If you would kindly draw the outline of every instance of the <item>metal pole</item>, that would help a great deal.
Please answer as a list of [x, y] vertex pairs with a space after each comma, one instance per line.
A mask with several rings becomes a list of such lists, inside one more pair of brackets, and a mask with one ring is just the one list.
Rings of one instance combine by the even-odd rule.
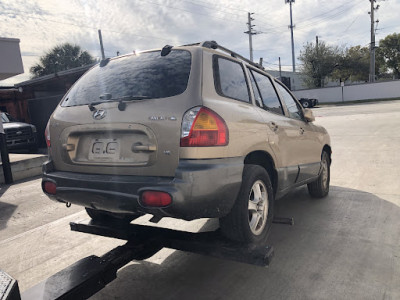
[[13, 183], [13, 179], [12, 175], [11, 168], [8, 151], [7, 147], [6, 136], [4, 131], [1, 116], [0, 114], [0, 148], [2, 165], [5, 183], [9, 184]]
[[281, 59], [279, 56], [279, 80], [282, 80], [281, 67]]
[[292, 2], [296, 1], [294, 0], [289, 0], [290, 8], [290, 21], [291, 37], [292, 55], [292, 60], [293, 72], [295, 72], [295, 62], [294, 45], [294, 40], [293, 31], [294, 25], [293, 27], [292, 12]]
[[371, 36], [370, 55], [370, 82], [374, 82], [375, 80], [375, 37], [374, 22], [375, 24], [374, 17], [374, 12], [375, 8], [374, 7], [374, 2], [377, 0], [370, 0], [371, 4], [371, 10], [370, 14], [371, 18]]
[[102, 56], [102, 60], [106, 59], [105, 58], [103, 43], [102, 38], [101, 30], [99, 28], [98, 32], [100, 44], [101, 52]]

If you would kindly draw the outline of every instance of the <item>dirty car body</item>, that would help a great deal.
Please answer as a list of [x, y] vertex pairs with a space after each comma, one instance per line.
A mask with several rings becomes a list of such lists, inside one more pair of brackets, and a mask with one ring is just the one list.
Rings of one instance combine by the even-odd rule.
[[[125, 215], [149, 213], [157, 217], [171, 217], [189, 220], [200, 218], [222, 218], [231, 213], [243, 185], [245, 164], [257, 165], [268, 171], [273, 191], [268, 197], [277, 199], [297, 186], [315, 181], [322, 175], [321, 154], [325, 151], [330, 154], [330, 140], [326, 130], [306, 119], [303, 109], [291, 93], [279, 82], [268, 75], [260, 68], [204, 44], [197, 44], [131, 54], [104, 61], [87, 72], [67, 93], [51, 117], [46, 132], [46, 138], [49, 148], [49, 161], [44, 165], [42, 187], [46, 194], [54, 200], [81, 205], [90, 209]], [[276, 93], [270, 96], [278, 105], [269, 107], [266, 93]], [[254, 191], [268, 189], [268, 184], [256, 186], [259, 180], [254, 183]], [[264, 81], [270, 84], [268, 92], [263, 87]], [[286, 103], [288, 97], [293, 99]]]

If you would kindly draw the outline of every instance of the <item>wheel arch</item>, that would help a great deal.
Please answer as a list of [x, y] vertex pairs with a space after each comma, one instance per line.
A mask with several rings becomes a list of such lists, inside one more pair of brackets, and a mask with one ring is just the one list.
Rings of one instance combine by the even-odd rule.
[[277, 191], [278, 179], [278, 175], [276, 170], [274, 161], [272, 157], [268, 152], [262, 151], [254, 151], [248, 154], [247, 154], [244, 160], [244, 164], [251, 164], [258, 165], [262, 167], [267, 171], [271, 181], [274, 192], [274, 196], [275, 195]]

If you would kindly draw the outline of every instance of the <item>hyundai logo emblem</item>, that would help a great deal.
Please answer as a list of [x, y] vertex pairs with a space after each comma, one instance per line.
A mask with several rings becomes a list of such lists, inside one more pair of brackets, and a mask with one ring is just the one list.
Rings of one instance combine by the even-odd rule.
[[96, 120], [99, 120], [104, 118], [106, 115], [106, 111], [102, 109], [98, 109], [100, 110], [96, 110], [93, 114], [93, 118]]

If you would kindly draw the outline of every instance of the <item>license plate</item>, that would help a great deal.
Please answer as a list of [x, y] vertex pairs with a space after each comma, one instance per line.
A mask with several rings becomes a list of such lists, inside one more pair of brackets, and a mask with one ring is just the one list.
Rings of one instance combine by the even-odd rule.
[[120, 155], [120, 144], [118, 140], [116, 139], [94, 139], [91, 144], [91, 148], [89, 154], [89, 159], [118, 159]]

